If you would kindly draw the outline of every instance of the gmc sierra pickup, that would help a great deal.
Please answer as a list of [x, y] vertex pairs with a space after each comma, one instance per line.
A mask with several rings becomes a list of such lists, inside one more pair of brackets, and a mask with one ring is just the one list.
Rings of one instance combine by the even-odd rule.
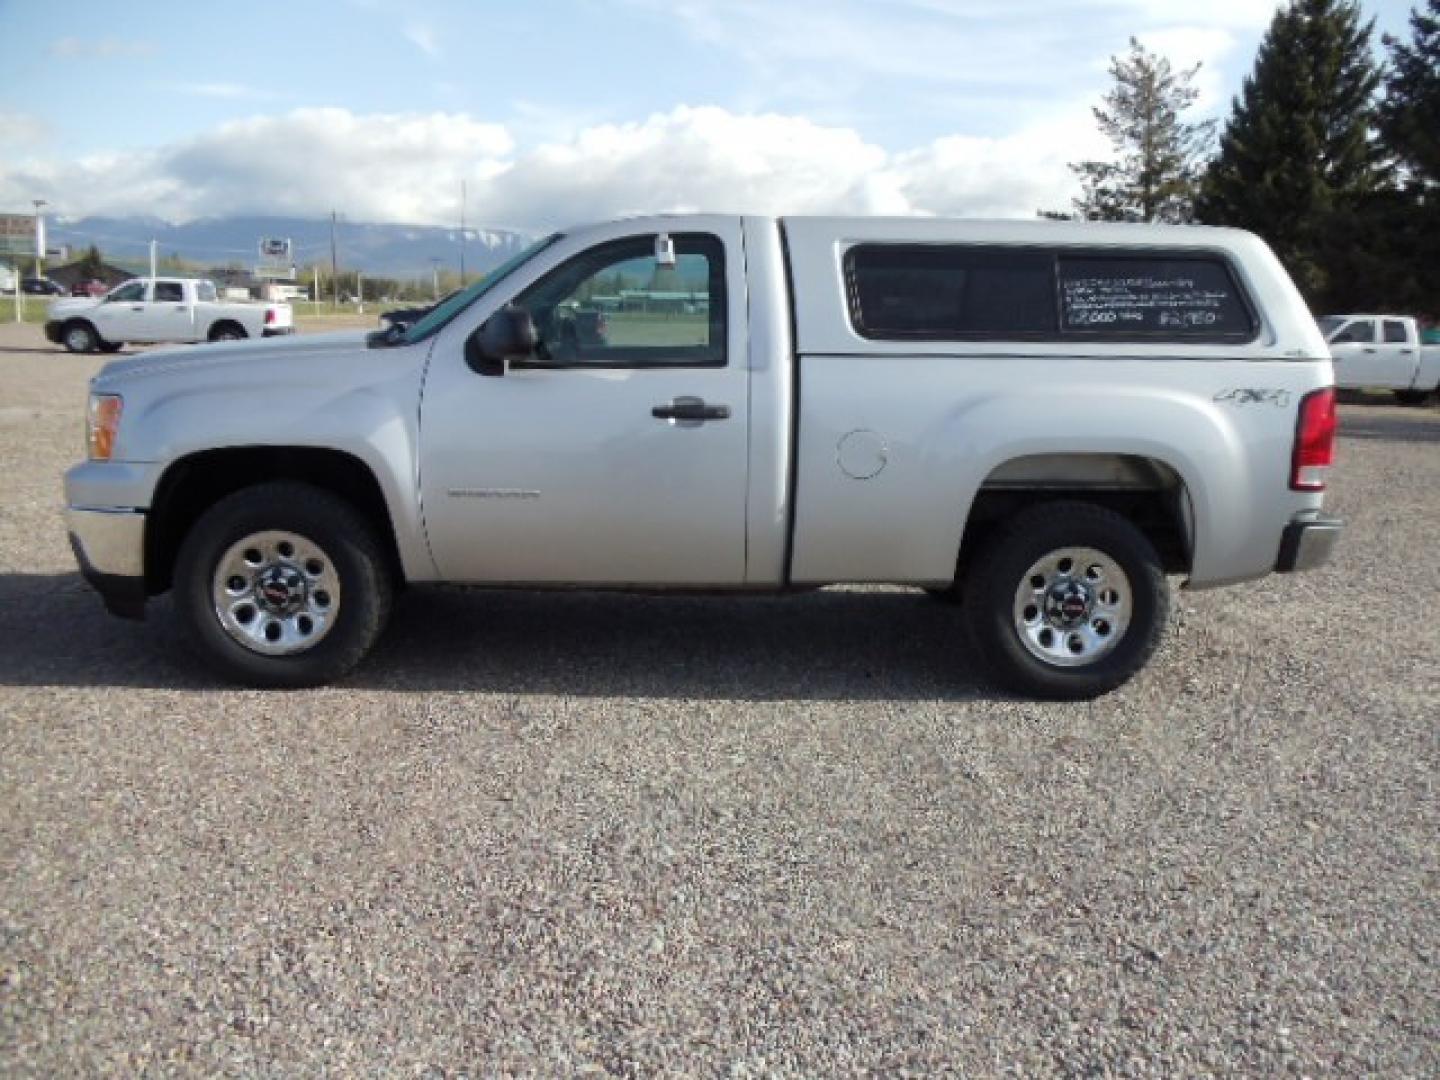
[[[553, 234], [405, 329], [160, 352], [109, 363], [91, 383], [87, 460], [66, 474], [69, 532], [81, 569], [115, 613], [140, 616], [147, 597], [170, 589], [188, 640], [226, 677], [261, 686], [313, 685], [343, 675], [380, 635], [399, 585], [442, 581], [507, 586], [785, 591], [844, 582], [903, 583], [958, 601], [979, 655], [1008, 687], [1050, 698], [1089, 698], [1120, 685], [1152, 657], [1168, 620], [1170, 574], [1199, 589], [1323, 563], [1342, 525], [1321, 511], [1336, 422], [1331, 360], [1319, 331], [1282, 267], [1261, 240], [1239, 231], [1151, 226], [692, 215], [623, 220]], [[580, 333], [578, 315], [604, 332]]]

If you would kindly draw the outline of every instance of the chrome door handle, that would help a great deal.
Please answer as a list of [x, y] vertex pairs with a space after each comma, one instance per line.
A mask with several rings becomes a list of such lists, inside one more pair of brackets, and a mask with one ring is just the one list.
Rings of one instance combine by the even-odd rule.
[[665, 420], [699, 422], [729, 419], [730, 413], [729, 405], [719, 404], [712, 405], [697, 397], [683, 396], [674, 399], [668, 404], [654, 406], [651, 411], [653, 417]]

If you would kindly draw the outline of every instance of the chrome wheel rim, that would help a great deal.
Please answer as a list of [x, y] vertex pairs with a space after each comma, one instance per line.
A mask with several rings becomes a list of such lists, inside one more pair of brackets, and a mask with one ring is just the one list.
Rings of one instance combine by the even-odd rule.
[[1127, 575], [1113, 558], [1098, 550], [1086, 547], [1065, 547], [1049, 552], [1036, 561], [1021, 579], [1015, 593], [1013, 611], [1015, 629], [1022, 643], [1033, 656], [1051, 666], [1073, 668], [1095, 663], [1115, 649], [1126, 634], [1133, 614], [1133, 591]]
[[75, 352], [85, 352], [90, 350], [90, 337], [88, 332], [82, 328], [75, 328], [66, 332], [65, 343], [69, 350]]
[[217, 562], [212, 579], [212, 598], [216, 616], [229, 637], [248, 650], [268, 656], [296, 654], [315, 647], [332, 630], [340, 610], [341, 590], [339, 577], [332, 559], [318, 544], [296, 533], [280, 530], [254, 532], [231, 545]]

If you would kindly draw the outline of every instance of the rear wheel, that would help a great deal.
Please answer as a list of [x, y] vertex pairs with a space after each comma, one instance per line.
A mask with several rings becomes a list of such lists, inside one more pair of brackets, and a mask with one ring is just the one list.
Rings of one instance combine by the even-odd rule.
[[242, 340], [247, 337], [245, 330], [237, 324], [232, 322], [223, 322], [214, 327], [210, 334], [209, 339], [213, 342]]
[[1019, 693], [1057, 700], [1089, 699], [1117, 688], [1142, 668], [1157, 649], [1167, 620], [1170, 598], [1160, 559], [1151, 542], [1126, 518], [1106, 508], [1082, 502], [1052, 502], [1021, 511], [994, 531], [969, 567], [965, 587], [966, 610], [974, 646], [998, 681]]
[[1414, 406], [1422, 405], [1429, 399], [1431, 392], [1423, 390], [1398, 390], [1394, 392], [1397, 400], [1401, 405]]
[[77, 321], [68, 324], [62, 329], [61, 340], [64, 347], [72, 353], [88, 353], [93, 351], [97, 348], [100, 339], [91, 326], [87, 323]]
[[182, 543], [175, 569], [176, 611], [184, 634], [205, 662], [228, 680], [261, 687], [302, 687], [330, 682], [352, 669], [372, 647], [388, 618], [393, 587], [383, 549], [370, 523], [345, 501], [327, 491], [304, 484], [272, 483], [245, 489], [220, 501], [202, 516]]

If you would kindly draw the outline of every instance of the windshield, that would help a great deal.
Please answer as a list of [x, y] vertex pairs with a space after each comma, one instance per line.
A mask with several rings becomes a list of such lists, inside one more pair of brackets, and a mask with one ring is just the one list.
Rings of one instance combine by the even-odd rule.
[[461, 312], [533, 257], [560, 239], [563, 234], [555, 233], [533, 244], [492, 271], [478, 282], [452, 295], [432, 308], [424, 317], [409, 327], [399, 339], [402, 344], [414, 344], [427, 338], [440, 330]]
[[1323, 336], [1327, 339], [1342, 325], [1347, 321], [1345, 317], [1339, 316], [1325, 316], [1317, 319], [1316, 322]]

